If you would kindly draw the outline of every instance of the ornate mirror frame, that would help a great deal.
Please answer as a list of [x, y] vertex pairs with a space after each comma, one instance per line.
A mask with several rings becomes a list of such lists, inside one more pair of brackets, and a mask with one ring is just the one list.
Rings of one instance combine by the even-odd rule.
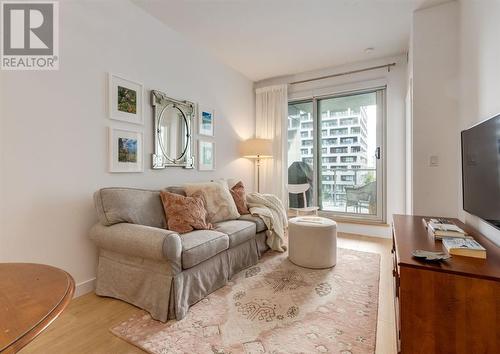
[[[167, 167], [182, 167], [188, 169], [194, 168], [194, 164], [192, 130], [193, 120], [195, 116], [195, 103], [188, 101], [180, 101], [167, 97], [162, 91], [152, 90], [151, 95], [154, 119], [154, 152], [152, 155], [152, 169], [163, 169]], [[173, 158], [164, 154], [162, 147], [162, 143], [159, 136], [160, 130], [160, 125], [163, 113], [168, 107], [177, 108], [182, 114], [186, 128], [186, 133], [185, 137], [186, 141], [185, 149], [179, 157]]]

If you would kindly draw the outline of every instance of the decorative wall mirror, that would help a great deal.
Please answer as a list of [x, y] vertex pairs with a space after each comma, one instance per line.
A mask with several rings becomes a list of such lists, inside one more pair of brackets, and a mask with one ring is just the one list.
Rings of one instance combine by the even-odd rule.
[[170, 98], [160, 91], [152, 90], [151, 96], [154, 109], [154, 132], [155, 150], [152, 158], [153, 162], [152, 165], [154, 169], [160, 169], [173, 166], [188, 168], [193, 168], [194, 164], [192, 134], [192, 123], [195, 113], [195, 104], [188, 101], [181, 101]]

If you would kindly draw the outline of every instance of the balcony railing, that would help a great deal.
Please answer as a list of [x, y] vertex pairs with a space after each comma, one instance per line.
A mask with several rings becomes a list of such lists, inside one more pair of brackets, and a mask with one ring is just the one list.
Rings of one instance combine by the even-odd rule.
[[320, 172], [322, 176], [331, 176], [332, 178], [328, 180], [322, 180], [319, 196], [319, 203], [322, 210], [329, 211], [370, 215], [376, 215], [377, 199], [376, 174], [376, 168], [370, 168], [356, 169], [348, 168], [346, 169], [337, 169]]

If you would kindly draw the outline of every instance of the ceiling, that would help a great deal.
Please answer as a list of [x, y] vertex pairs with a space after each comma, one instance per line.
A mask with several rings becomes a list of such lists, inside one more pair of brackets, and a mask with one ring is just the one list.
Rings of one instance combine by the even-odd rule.
[[[411, 17], [414, 10], [435, 5], [447, 0], [132, 0], [135, 4], [163, 22], [169, 27], [198, 43], [206, 47], [224, 62], [254, 81], [355, 62], [401, 54], [407, 50], [411, 24]], [[365, 52], [365, 48], [375, 48], [370, 53]]]

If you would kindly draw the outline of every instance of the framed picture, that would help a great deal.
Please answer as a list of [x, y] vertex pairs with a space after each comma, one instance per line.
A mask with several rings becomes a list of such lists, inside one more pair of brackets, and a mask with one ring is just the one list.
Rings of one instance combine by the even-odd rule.
[[109, 172], [143, 172], [143, 133], [139, 131], [119, 129], [109, 127]]
[[208, 141], [202, 140], [198, 140], [198, 169], [201, 171], [211, 171], [215, 170], [215, 142]]
[[108, 97], [109, 117], [113, 119], [141, 125], [144, 123], [143, 114], [143, 85], [139, 83], [131, 81], [110, 73], [109, 75], [108, 90], [109, 88]]
[[210, 136], [214, 137], [214, 110], [212, 109], [199, 108], [199, 127], [198, 131], [199, 135]]

